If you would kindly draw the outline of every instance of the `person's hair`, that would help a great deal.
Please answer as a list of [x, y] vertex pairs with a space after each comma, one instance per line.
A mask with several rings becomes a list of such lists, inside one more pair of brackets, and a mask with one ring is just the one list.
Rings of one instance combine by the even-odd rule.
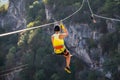
[[60, 31], [60, 28], [57, 24], [54, 28], [55, 33], [56, 31]]

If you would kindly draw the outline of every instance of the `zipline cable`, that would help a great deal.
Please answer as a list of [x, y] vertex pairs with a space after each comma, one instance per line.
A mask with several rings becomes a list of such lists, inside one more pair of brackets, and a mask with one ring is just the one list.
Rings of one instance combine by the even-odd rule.
[[91, 13], [93, 16], [93, 11], [90, 5], [90, 4], [89, 0], [87, 0], [88, 6]]
[[93, 13], [93, 11], [90, 4], [89, 0], [87, 0], [88, 6], [90, 11], [92, 15], [100, 18], [109, 20], [118, 21], [120, 22], [120, 20], [118, 19], [110, 18], [98, 15]]
[[49, 23], [47, 24], [46, 24], [34, 27], [30, 28], [28, 28], [20, 30], [10, 32], [6, 33], [0, 34], [0, 38], [1, 37], [9, 35], [14, 34], [25, 31], [36, 29], [42, 27], [47, 26], [52, 24], [54, 23]]
[[104, 19], [106, 19], [114, 21], [119, 21], [120, 23], [120, 20], [118, 19], [111, 18], [105, 17], [99, 15], [93, 14], [94, 16]]
[[[0, 34], [0, 38], [1, 37], [13, 34], [19, 33], [25, 31], [31, 30], [39, 28], [50, 25], [54, 24], [56, 22], [51, 22], [53, 23], [50, 23], [38, 26], [30, 28], [23, 29], [19, 30], [6, 33]], [[58, 20], [60, 21], [64, 21], [68, 19], [77, 13], [81, 10], [84, 4], [85, 0], [83, 0], [81, 5], [80, 8], [70, 15], [64, 18], [65, 19]]]
[[64, 21], [71, 17], [77, 13], [81, 10], [84, 4], [85, 0], [83, 0], [81, 5], [80, 8], [73, 13], [67, 17], [61, 20], [62, 21]]

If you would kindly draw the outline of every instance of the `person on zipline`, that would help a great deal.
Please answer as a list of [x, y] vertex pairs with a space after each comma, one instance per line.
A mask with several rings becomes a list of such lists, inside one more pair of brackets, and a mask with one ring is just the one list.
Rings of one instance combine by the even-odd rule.
[[57, 55], [63, 55], [66, 59], [66, 67], [64, 68], [67, 73], [71, 73], [70, 67], [70, 63], [71, 57], [72, 56], [65, 46], [64, 42], [64, 38], [68, 36], [68, 32], [66, 28], [65, 27], [61, 21], [60, 24], [55, 26], [54, 29], [54, 33], [51, 37], [52, 43], [54, 49], [54, 53]]

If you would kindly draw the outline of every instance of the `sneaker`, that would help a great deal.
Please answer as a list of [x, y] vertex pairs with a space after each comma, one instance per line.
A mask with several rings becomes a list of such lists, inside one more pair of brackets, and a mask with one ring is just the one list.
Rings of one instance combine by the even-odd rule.
[[71, 72], [70, 68], [66, 67], [64, 69], [67, 73], [71, 73]]

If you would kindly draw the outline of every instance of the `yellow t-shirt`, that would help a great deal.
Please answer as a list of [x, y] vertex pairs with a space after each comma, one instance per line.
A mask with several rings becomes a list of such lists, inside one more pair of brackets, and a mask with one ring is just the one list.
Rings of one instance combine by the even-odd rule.
[[62, 46], [64, 46], [63, 48], [58, 49], [54, 49], [54, 52], [57, 54], [62, 53], [65, 49], [64, 42], [64, 39], [60, 39], [59, 36], [61, 34], [57, 33], [59, 34], [53, 34], [52, 38], [53, 37], [54, 37], [53, 42], [53, 47]]

